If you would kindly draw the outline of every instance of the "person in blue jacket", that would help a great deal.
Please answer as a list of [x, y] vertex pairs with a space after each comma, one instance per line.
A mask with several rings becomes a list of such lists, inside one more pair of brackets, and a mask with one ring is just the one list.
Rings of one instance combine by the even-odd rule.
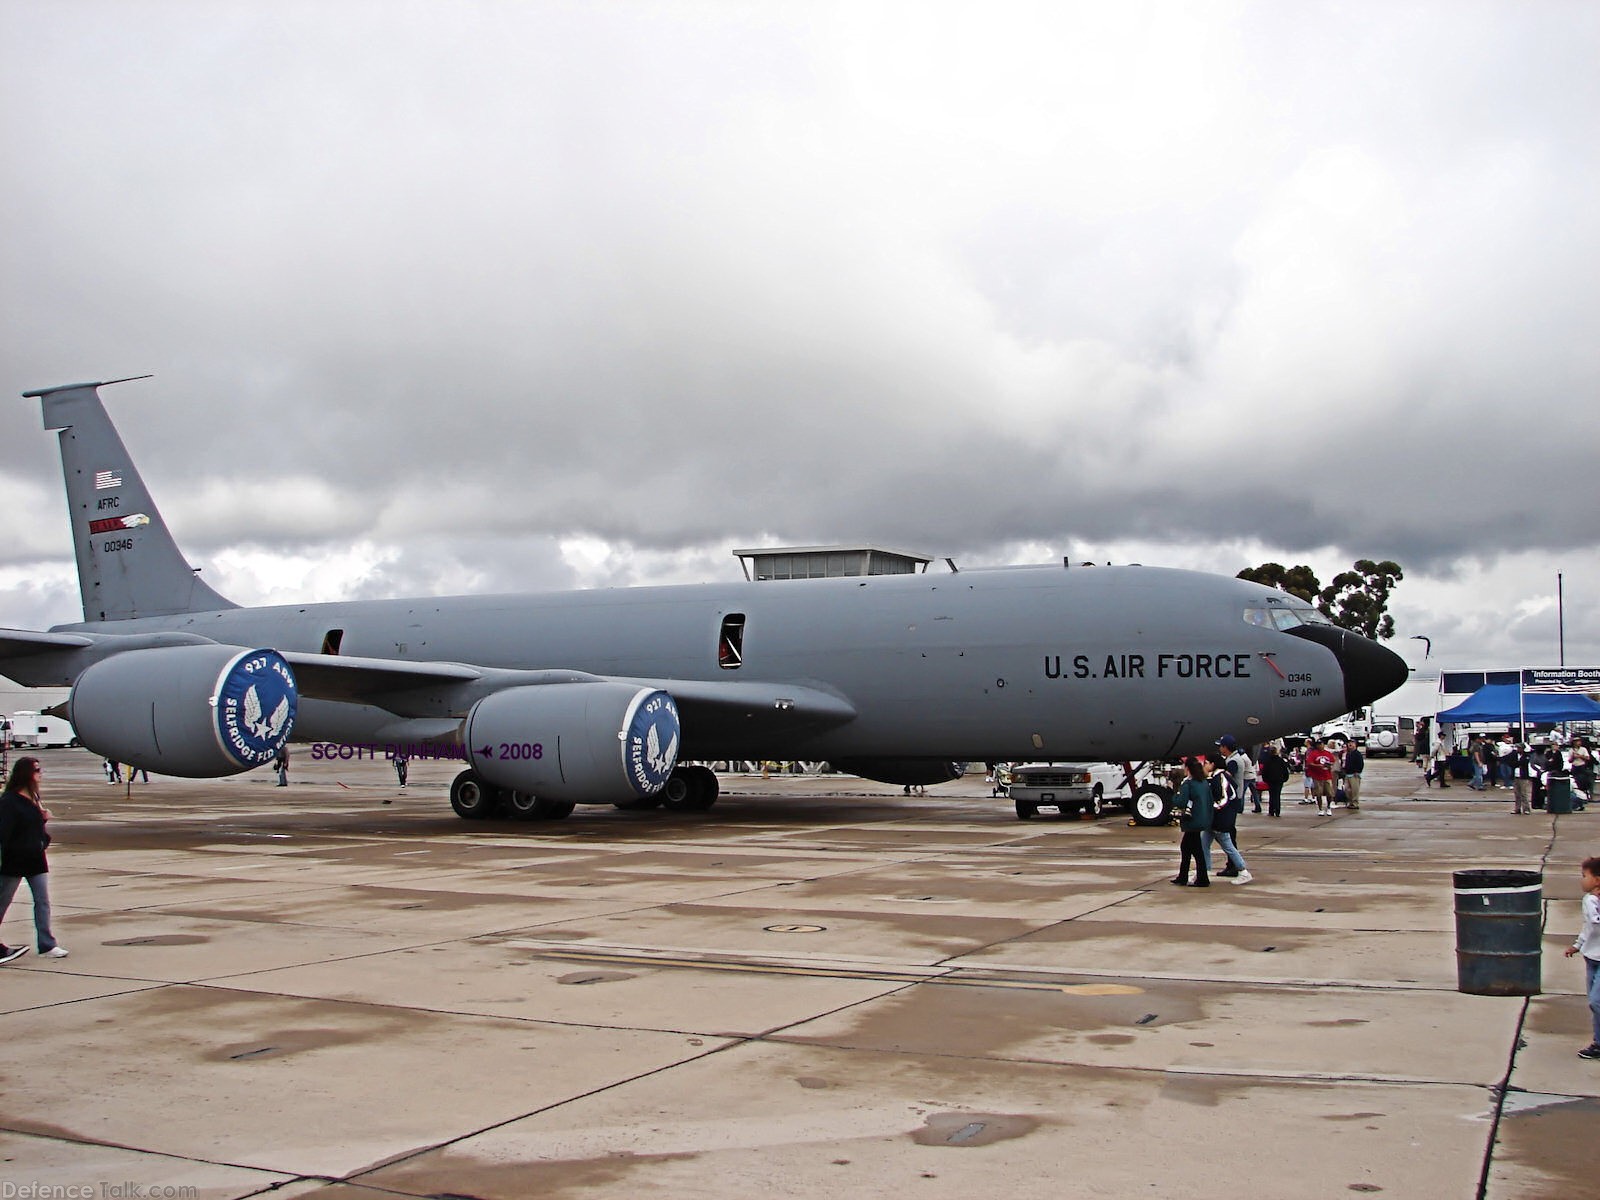
[[[1211, 828], [1213, 813], [1213, 791], [1200, 759], [1191, 757], [1184, 763], [1188, 775], [1174, 799], [1174, 808], [1181, 814], [1180, 825], [1182, 831], [1180, 872], [1171, 882], [1180, 886], [1209, 887], [1208, 866], [1201, 835]], [[1194, 882], [1190, 883], [1190, 861], [1194, 863]]]
[[1213, 840], [1222, 846], [1226, 859], [1226, 867], [1220, 874], [1231, 879], [1234, 884], [1248, 884], [1253, 878], [1236, 844], [1237, 818], [1243, 811], [1243, 795], [1234, 791], [1231, 773], [1225, 769], [1220, 754], [1212, 753], [1202, 764], [1202, 771], [1208, 775], [1212, 790], [1213, 806], [1211, 827], [1201, 834], [1204, 859], [1209, 866], [1211, 847]]

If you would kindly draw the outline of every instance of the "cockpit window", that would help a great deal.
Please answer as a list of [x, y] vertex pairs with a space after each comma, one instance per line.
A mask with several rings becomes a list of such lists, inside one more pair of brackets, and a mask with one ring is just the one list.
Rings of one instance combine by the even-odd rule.
[[1281, 630], [1287, 630], [1305, 624], [1326, 625], [1331, 623], [1326, 616], [1310, 605], [1302, 602], [1279, 603], [1275, 601], [1268, 601], [1264, 606], [1245, 608], [1243, 615], [1245, 622], [1254, 625]]

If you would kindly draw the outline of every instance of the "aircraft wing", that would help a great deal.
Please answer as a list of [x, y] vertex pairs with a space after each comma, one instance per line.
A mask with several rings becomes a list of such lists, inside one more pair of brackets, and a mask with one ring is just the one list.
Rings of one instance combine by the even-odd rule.
[[515, 670], [446, 662], [408, 662], [284, 651], [303, 697], [374, 704], [404, 717], [439, 716], [441, 708], [459, 714], [484, 695], [509, 688], [547, 686], [589, 682], [615, 682], [663, 690], [674, 697], [686, 728], [702, 735], [833, 727], [855, 718], [856, 710], [847, 700], [816, 687], [770, 682], [617, 677], [567, 669]]
[[285, 651], [281, 654], [292, 668], [299, 692], [306, 697], [329, 700], [381, 703], [386, 695], [470, 684], [484, 678], [485, 670], [467, 664], [444, 662], [417, 662]]
[[[508, 688], [608, 681], [664, 690], [676, 701], [685, 727], [700, 741], [829, 728], [853, 720], [857, 709], [845, 698], [815, 686], [774, 682], [611, 677], [567, 669], [519, 670], [452, 662], [407, 661], [283, 651], [304, 698], [375, 705], [406, 719], [429, 718], [428, 735], [437, 737], [452, 717], [458, 719], [480, 697]], [[70, 684], [82, 666], [125, 650], [216, 644], [198, 635], [172, 632], [132, 636], [95, 633], [59, 633], [0, 629], [0, 661], [17, 662], [46, 655], [63, 655], [50, 677], [28, 682]]]
[[739, 681], [624, 678], [618, 681], [658, 688], [671, 694], [678, 706], [685, 735], [695, 741], [740, 736], [752, 737], [772, 733], [831, 728], [851, 721], [858, 711], [847, 699], [817, 687], [758, 681]]

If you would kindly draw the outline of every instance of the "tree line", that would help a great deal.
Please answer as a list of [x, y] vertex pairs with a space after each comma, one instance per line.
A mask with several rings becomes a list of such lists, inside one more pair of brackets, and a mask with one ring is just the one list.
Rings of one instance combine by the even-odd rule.
[[1336, 625], [1376, 639], [1391, 639], [1394, 634], [1394, 620], [1386, 611], [1392, 589], [1404, 578], [1402, 566], [1391, 560], [1377, 561], [1362, 559], [1355, 562], [1352, 569], [1338, 573], [1327, 586], [1323, 586], [1311, 568], [1304, 564], [1288, 567], [1273, 561], [1239, 571], [1237, 577], [1275, 587], [1310, 602]]

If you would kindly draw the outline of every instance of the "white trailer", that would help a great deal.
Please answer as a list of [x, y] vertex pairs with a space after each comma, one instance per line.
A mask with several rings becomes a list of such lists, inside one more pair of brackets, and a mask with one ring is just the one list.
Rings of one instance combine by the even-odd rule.
[[77, 738], [71, 723], [62, 718], [28, 710], [19, 710], [11, 716], [10, 743], [13, 747], [35, 749], [61, 748], [78, 745]]

